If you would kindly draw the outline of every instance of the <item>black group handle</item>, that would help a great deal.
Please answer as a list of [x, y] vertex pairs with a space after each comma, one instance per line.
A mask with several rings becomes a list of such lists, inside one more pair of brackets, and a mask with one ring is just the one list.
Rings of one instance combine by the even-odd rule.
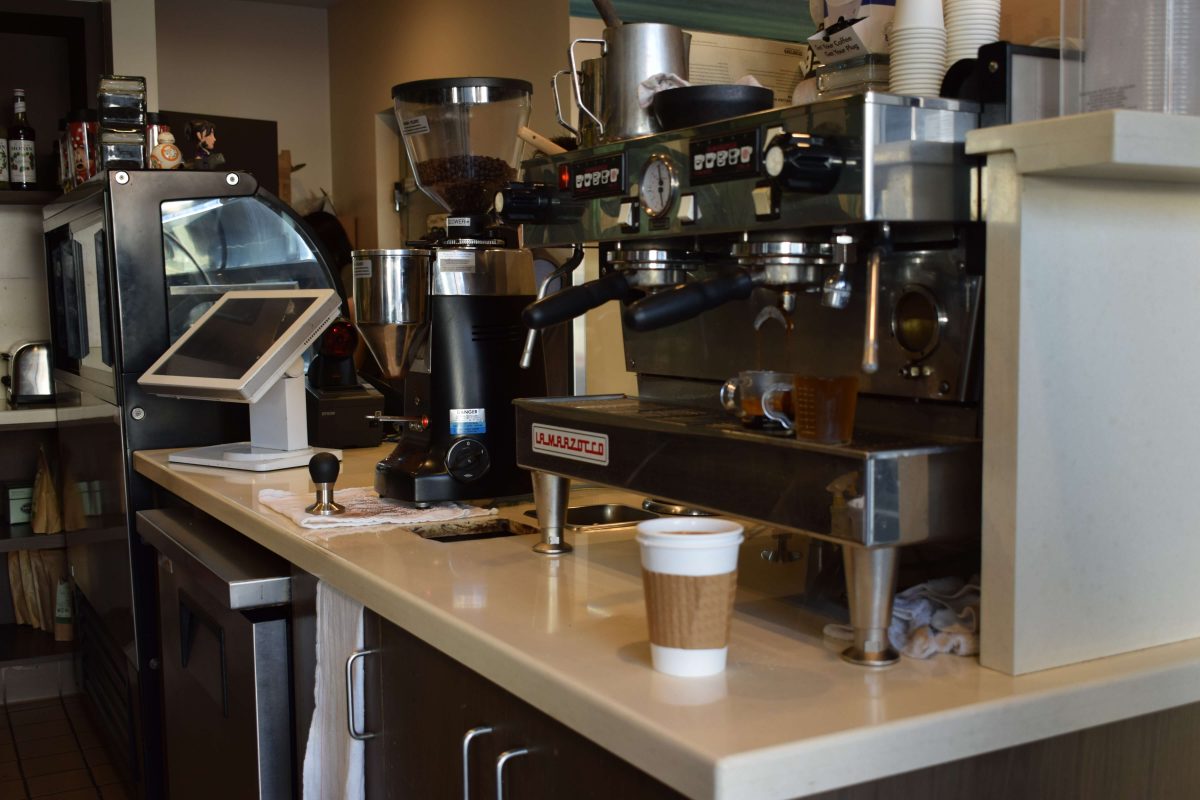
[[577, 286], [569, 287], [530, 304], [522, 311], [522, 320], [527, 327], [540, 330], [577, 317], [611, 300], [625, 300], [634, 292], [623, 273], [614, 271], [603, 277]]
[[734, 274], [686, 284], [679, 288], [650, 295], [631, 304], [624, 309], [624, 320], [636, 331], [648, 331], [658, 329], [695, 317], [707, 310], [717, 307], [729, 301], [748, 298], [753, 290], [754, 282], [750, 275], [744, 272], [738, 272]]

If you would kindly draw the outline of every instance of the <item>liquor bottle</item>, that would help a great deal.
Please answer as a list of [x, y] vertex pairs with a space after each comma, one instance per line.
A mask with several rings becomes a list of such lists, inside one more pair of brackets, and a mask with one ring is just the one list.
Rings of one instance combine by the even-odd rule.
[[7, 133], [9, 164], [9, 180], [11, 189], [31, 190], [36, 188], [37, 180], [36, 173], [35, 132], [28, 124], [26, 113], [25, 93], [23, 89], [14, 89], [14, 120]]
[[7, 129], [0, 123], [0, 190], [6, 190], [10, 188], [9, 175]]

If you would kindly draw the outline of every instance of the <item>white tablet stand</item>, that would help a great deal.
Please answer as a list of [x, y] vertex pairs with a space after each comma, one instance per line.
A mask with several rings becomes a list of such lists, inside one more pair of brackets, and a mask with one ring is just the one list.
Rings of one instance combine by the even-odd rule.
[[270, 387], [260, 400], [249, 404], [251, 441], [189, 449], [170, 454], [168, 458], [170, 462], [253, 471], [269, 471], [307, 465], [316, 452], [329, 452], [341, 460], [342, 450], [310, 447], [308, 443], [306, 409], [302, 359], [297, 359], [294, 365]]
[[302, 354], [340, 313], [340, 303], [332, 289], [300, 290], [228, 291], [203, 315], [139, 378], [139, 384], [150, 392], [173, 397], [249, 403], [251, 441], [182, 450], [169, 455], [169, 462], [258, 472], [305, 466], [316, 452], [328, 452], [341, 459], [341, 450], [309, 447], [307, 437], [307, 417]]

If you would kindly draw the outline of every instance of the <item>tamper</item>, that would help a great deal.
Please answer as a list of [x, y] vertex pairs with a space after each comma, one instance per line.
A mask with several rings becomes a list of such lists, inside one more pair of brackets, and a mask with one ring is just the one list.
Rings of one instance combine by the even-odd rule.
[[309, 469], [311, 480], [316, 486], [316, 502], [305, 509], [307, 513], [325, 516], [340, 514], [346, 511], [344, 507], [334, 502], [334, 484], [340, 471], [340, 463], [337, 457], [327, 452], [321, 452], [314, 455], [309, 462]]

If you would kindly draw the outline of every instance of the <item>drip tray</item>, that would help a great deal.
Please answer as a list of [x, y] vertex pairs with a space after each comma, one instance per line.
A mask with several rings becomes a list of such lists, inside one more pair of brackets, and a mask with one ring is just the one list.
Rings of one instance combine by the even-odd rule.
[[[567, 508], [565, 524], [567, 529], [575, 531], [590, 531], [629, 527], [641, 521], [658, 518], [658, 514], [621, 504], [612, 503], [573, 507]], [[534, 509], [524, 514], [536, 520], [538, 515]]]
[[539, 533], [536, 527], [508, 519], [496, 517], [487, 517], [465, 520], [413, 525], [409, 526], [410, 530], [423, 538], [434, 541], [449, 543]]

